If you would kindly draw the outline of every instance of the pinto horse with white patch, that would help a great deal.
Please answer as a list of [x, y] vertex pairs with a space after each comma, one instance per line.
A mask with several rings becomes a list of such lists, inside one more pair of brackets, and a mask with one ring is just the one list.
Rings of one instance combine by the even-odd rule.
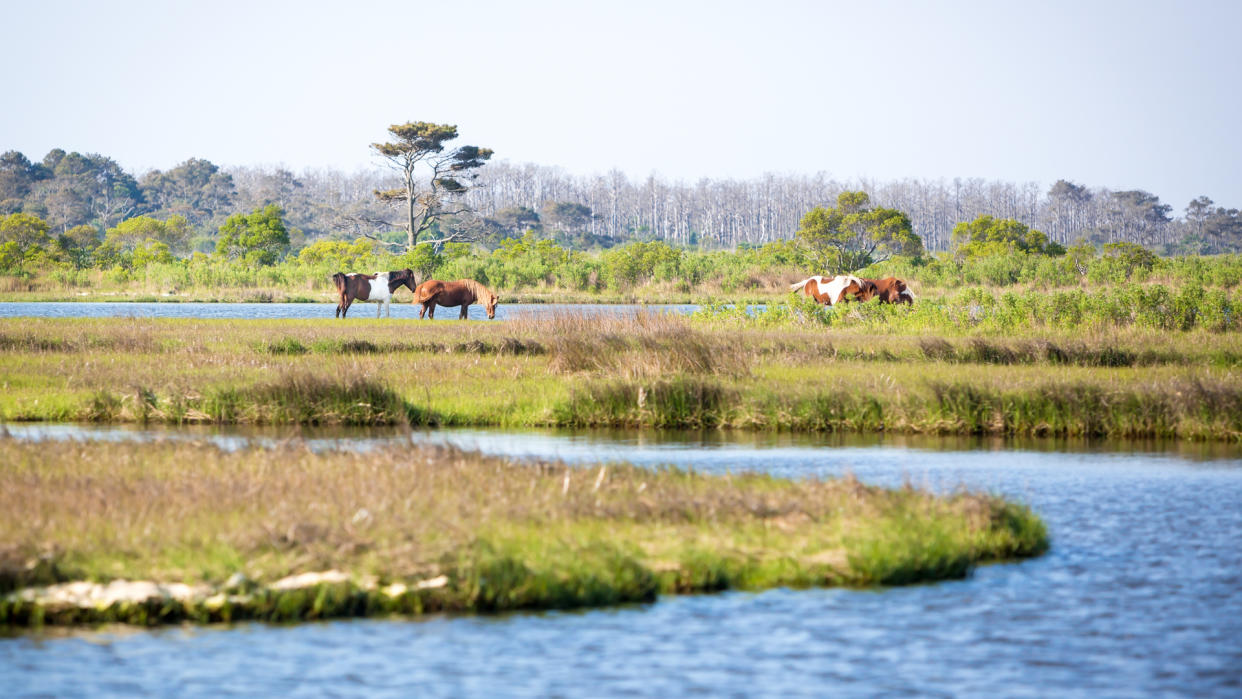
[[386, 317], [390, 317], [390, 303], [397, 288], [404, 286], [415, 292], [414, 272], [410, 268], [371, 275], [335, 273], [333, 279], [339, 298], [335, 317], [344, 318], [353, 301], [377, 302], [377, 320], [383, 311]]
[[839, 275], [829, 278], [817, 275], [791, 285], [791, 291], [795, 292], [801, 290], [820, 304], [832, 306], [842, 302], [851, 300], [868, 301], [876, 292], [875, 284], [868, 280], [864, 280], [853, 275]]

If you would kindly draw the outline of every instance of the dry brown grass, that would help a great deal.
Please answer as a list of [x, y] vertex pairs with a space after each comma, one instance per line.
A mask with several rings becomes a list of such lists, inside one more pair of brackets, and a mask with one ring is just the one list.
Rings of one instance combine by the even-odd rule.
[[724, 335], [702, 332], [681, 316], [643, 311], [632, 315], [604, 316], [579, 313], [558, 313], [548, 317], [520, 319], [512, 323], [515, 333], [543, 339], [549, 355], [550, 368], [560, 373], [601, 372], [625, 378], [651, 378], [681, 374], [739, 376], [747, 375], [754, 358], [754, 353]]

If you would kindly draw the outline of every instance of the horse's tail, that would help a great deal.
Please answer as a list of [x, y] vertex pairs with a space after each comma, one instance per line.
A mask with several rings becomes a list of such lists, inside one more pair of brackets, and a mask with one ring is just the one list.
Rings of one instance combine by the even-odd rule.
[[340, 272], [338, 272], [332, 275], [332, 279], [338, 292], [345, 290], [346, 275]]
[[790, 290], [795, 292], [800, 290], [815, 277], [810, 277], [805, 279], [790, 286]]
[[442, 285], [425, 283], [418, 286], [415, 291], [415, 303], [425, 303], [437, 295], [442, 288]]

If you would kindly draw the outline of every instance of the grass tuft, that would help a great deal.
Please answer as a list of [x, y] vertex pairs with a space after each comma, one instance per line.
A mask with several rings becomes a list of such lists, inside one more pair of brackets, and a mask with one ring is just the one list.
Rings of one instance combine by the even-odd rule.
[[220, 387], [210, 390], [202, 399], [202, 410], [212, 421], [224, 423], [279, 424], [407, 425], [433, 422], [428, 414], [407, 403], [403, 398], [384, 385], [370, 379], [358, 377], [337, 378], [308, 373], [289, 373], [275, 380], [244, 387]]

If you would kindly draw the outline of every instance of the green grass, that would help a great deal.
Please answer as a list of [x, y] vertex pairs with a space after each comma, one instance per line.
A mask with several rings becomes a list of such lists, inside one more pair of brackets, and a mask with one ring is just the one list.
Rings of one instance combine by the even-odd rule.
[[811, 322], [767, 326], [646, 314], [633, 318], [594, 318], [574, 314], [501, 323], [429, 323], [410, 320], [228, 320], [0, 319], [0, 419], [186, 423], [630, 427], [1186, 439], [1239, 441], [1242, 437], [1242, 388], [1234, 378], [1242, 356], [1231, 333], [1128, 328], [1086, 331], [945, 335], [876, 333], [864, 327], [826, 328]]
[[[0, 438], [0, 625], [121, 622], [142, 624], [249, 619], [280, 621], [376, 614], [567, 608], [650, 601], [660, 595], [774, 587], [894, 585], [964, 577], [978, 564], [1040, 555], [1049, 545], [1043, 522], [1026, 507], [985, 493], [934, 494], [911, 488], [888, 490], [843, 479], [793, 481], [753, 474], [708, 476], [675, 469], [649, 470], [615, 463], [583, 469], [552, 463], [527, 463], [432, 447], [385, 448], [364, 453], [313, 453], [299, 445], [228, 452], [200, 444], [27, 443]], [[236, 595], [230, 599], [132, 601], [82, 607], [23, 598], [20, 591], [75, 580], [93, 581], [140, 580], [193, 584]], [[331, 569], [346, 571], [348, 580], [297, 590], [277, 590], [272, 583], [291, 574]]]

